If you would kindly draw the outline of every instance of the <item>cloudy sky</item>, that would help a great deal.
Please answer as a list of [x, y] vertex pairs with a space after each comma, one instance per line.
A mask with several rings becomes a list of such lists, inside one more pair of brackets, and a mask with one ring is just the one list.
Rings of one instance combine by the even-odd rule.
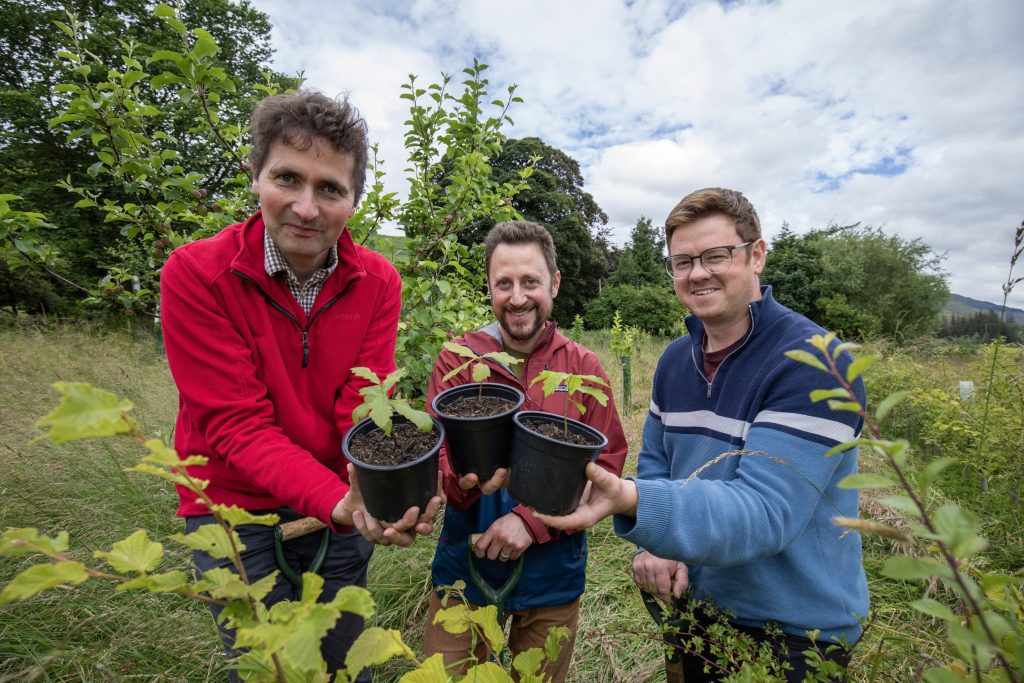
[[[692, 189], [719, 184], [744, 191], [758, 209], [769, 243], [784, 222], [797, 232], [859, 221], [911, 239], [919, 238], [945, 257], [952, 292], [1000, 303], [1016, 229], [1024, 217], [1024, 3], [1017, 0], [779, 0], [775, 2], [635, 0], [400, 1], [356, 0], [252, 0], [272, 20], [276, 69], [287, 73], [304, 72], [308, 85], [332, 96], [346, 92], [367, 118], [373, 140], [380, 142], [391, 189], [404, 193], [402, 135], [407, 103], [398, 96], [410, 72], [423, 84], [435, 82], [442, 72], [457, 74], [476, 57], [488, 64], [494, 94], [514, 82], [525, 101], [509, 112], [517, 125], [507, 131], [510, 137], [537, 136], [580, 161], [587, 189], [609, 216], [613, 241], [622, 244], [639, 215], [651, 216], [659, 225], [676, 202]], [[1024, 282], [1011, 294], [1011, 306], [1024, 307]]]

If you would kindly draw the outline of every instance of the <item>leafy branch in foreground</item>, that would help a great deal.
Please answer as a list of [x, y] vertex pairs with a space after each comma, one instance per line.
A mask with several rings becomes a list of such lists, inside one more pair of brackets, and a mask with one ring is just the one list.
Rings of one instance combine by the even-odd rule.
[[[310, 646], [320, 642], [344, 611], [369, 619], [374, 614], [375, 604], [368, 590], [354, 586], [345, 587], [329, 602], [319, 602], [324, 580], [313, 572], [302, 576], [302, 595], [298, 601], [280, 601], [268, 609], [261, 603], [277, 579], [277, 571], [252, 584], [248, 579], [240, 556], [245, 547], [234, 527], [244, 524], [276, 525], [278, 515], [255, 515], [238, 507], [214, 504], [204, 492], [208, 482], [192, 477], [186, 468], [206, 464], [207, 457], [194, 455], [182, 459], [159, 439], [146, 439], [137, 421], [130, 414], [133, 403], [85, 383], [58, 383], [54, 385], [62, 397], [58, 406], [36, 424], [50, 429], [40, 438], [60, 443], [87, 438], [117, 436], [130, 438], [147, 451], [138, 464], [126, 470], [162, 478], [196, 493], [218, 521], [190, 534], [173, 534], [169, 540], [232, 562], [235, 571], [225, 568], [208, 570], [197, 582], [183, 569], [157, 571], [164, 557], [164, 547], [141, 529], [107, 549], [94, 551], [93, 558], [104, 563], [91, 568], [69, 551], [70, 539], [66, 530], [49, 537], [32, 528], [6, 529], [0, 536], [0, 556], [14, 558], [45, 556], [50, 561], [29, 565], [0, 589], [0, 605], [29, 599], [49, 589], [78, 586], [92, 579], [115, 582], [117, 591], [137, 590], [171, 594], [224, 606], [225, 624], [236, 631], [235, 646], [244, 652], [232, 665], [244, 680], [288, 682], [293, 681], [321, 682], [330, 680], [319, 647]], [[338, 672], [335, 681], [352, 681], [361, 670], [400, 657], [414, 668], [400, 679], [402, 683], [444, 683], [463, 680], [509, 683], [513, 680], [499, 665], [487, 662], [471, 667], [464, 677], [446, 672], [441, 654], [420, 660], [396, 631], [371, 626], [361, 634], [347, 654], [346, 668]], [[551, 641], [549, 645], [520, 654], [512, 664], [523, 682], [540, 683], [547, 681], [539, 671]], [[457, 634], [476, 627], [480, 619], [468, 616], [463, 605], [439, 612], [449, 631]], [[487, 633], [497, 651], [504, 645], [501, 631]]]
[[[852, 474], [838, 484], [844, 488], [896, 490], [881, 501], [908, 515], [913, 535], [928, 542], [929, 556], [894, 555], [886, 560], [881, 573], [890, 578], [902, 580], [937, 580], [950, 589], [957, 603], [952, 607], [929, 597], [912, 602], [913, 609], [946, 623], [946, 661], [923, 672], [923, 678], [930, 683], [965, 680], [1021, 682], [1024, 669], [1024, 583], [1020, 576], [997, 572], [977, 572], [977, 578], [967, 571], [967, 561], [985, 549], [988, 543], [978, 532], [978, 520], [973, 513], [953, 503], [936, 507], [930, 502], [933, 485], [943, 470], [956, 460], [949, 456], [932, 460], [913, 479], [908, 472], [909, 443], [905, 440], [884, 440], [879, 425], [893, 408], [909, 396], [909, 391], [898, 391], [881, 401], [872, 417], [859, 401], [851, 386], [862, 372], [879, 359], [875, 356], [856, 357], [842, 373], [836, 361], [844, 351], [853, 351], [859, 346], [851, 343], [834, 344], [834, 333], [809, 338], [818, 355], [802, 350], [787, 351], [786, 356], [830, 374], [839, 384], [838, 388], [814, 390], [809, 396], [813, 402], [827, 401], [831, 409], [857, 412], [863, 419], [866, 436], [832, 447], [827, 457], [859, 445], [880, 454], [894, 477], [871, 473]], [[893, 537], [903, 536], [901, 531], [883, 523], [860, 519], [834, 518], [835, 524], [855, 531]]]

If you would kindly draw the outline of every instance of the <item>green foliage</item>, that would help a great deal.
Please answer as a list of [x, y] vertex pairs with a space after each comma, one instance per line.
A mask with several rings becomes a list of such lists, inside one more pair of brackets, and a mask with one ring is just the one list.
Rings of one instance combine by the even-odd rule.
[[405, 367], [397, 369], [382, 380], [371, 369], [364, 367], [351, 368], [351, 373], [369, 382], [368, 386], [361, 388], [359, 393], [364, 397], [364, 402], [355, 408], [352, 414], [353, 422], [358, 422], [368, 415], [377, 426], [390, 438], [392, 431], [392, 416], [396, 412], [407, 419], [423, 432], [430, 432], [433, 428], [433, 422], [428, 414], [412, 407], [407, 399], [390, 396], [393, 390], [406, 371]]
[[488, 364], [483, 361], [489, 359], [507, 366], [519, 364], [523, 361], [505, 352], [490, 352], [482, 354], [478, 354], [466, 346], [452, 342], [445, 342], [442, 347], [458, 355], [469, 359], [446, 374], [442, 379], [447, 382], [472, 364], [472, 380], [476, 382], [485, 382], [490, 376], [491, 372]]
[[588, 386], [587, 383], [606, 387], [610, 387], [602, 378], [595, 375], [579, 375], [551, 370], [543, 370], [531, 381], [530, 386], [542, 381], [542, 390], [545, 397], [549, 397], [561, 386], [566, 386], [566, 400], [563, 412], [564, 426], [564, 433], [568, 435], [568, 408], [570, 404], [576, 407], [580, 414], [586, 413], [586, 407], [580, 402], [572, 398], [577, 394], [584, 394], [592, 397], [602, 406], [607, 405], [608, 395], [596, 386]]
[[946, 277], [940, 268], [942, 258], [920, 240], [908, 240], [885, 234], [880, 228], [853, 226], [832, 226], [797, 236], [786, 225], [772, 244], [761, 281], [772, 285], [776, 299], [845, 338], [870, 338], [880, 335], [896, 339], [912, 339], [935, 329], [939, 322], [939, 315], [948, 297]]
[[630, 238], [618, 257], [615, 269], [610, 273], [607, 285], [631, 285], [635, 287], [659, 287], [671, 291], [670, 279], [666, 276], [663, 264], [663, 258], [666, 253], [666, 245], [663, 231], [653, 226], [652, 219], [642, 216], [638, 220], [631, 232]]
[[575, 315], [571, 326], [566, 334], [569, 338], [578, 343], [581, 344], [584, 330], [584, 320], [579, 314]]
[[[811, 392], [811, 401], [827, 400], [834, 409], [853, 409], [860, 413], [865, 423], [864, 435], [854, 441], [836, 446], [829, 454], [857, 445], [881, 456], [893, 475], [892, 479], [851, 475], [840, 484], [848, 488], [891, 487], [899, 494], [886, 499], [906, 515], [910, 534], [927, 544], [927, 556], [896, 555], [887, 559], [881, 572], [890, 579], [937, 581], [947, 589], [956, 609], [929, 598], [913, 602], [914, 609], [945, 622], [944, 660], [924, 671], [925, 680], [1021, 681], [1024, 665], [1024, 603], [1020, 598], [1024, 584], [1020, 576], [999, 572], [970, 571], [970, 567], [989, 543], [980, 535], [977, 516], [957, 504], [934, 505], [935, 481], [952, 459], [937, 460], [926, 468], [915, 484], [908, 476], [907, 463], [909, 444], [903, 440], [885, 440], [878, 423], [898, 404], [909, 399], [913, 392], [904, 392], [881, 402], [873, 418], [859, 402], [850, 385], [860, 369], [872, 363], [862, 356], [842, 375], [835, 362], [841, 352], [857, 347], [851, 344], [832, 344], [836, 336], [831, 333], [807, 340], [821, 358], [800, 350], [785, 353], [792, 359], [824, 371], [837, 380], [841, 389]], [[835, 524], [857, 531], [905, 539], [905, 534], [888, 524], [866, 520], [834, 519]]]
[[[473, 249], [459, 242], [459, 235], [474, 225], [521, 218], [511, 203], [532, 173], [532, 166], [521, 169], [512, 180], [501, 180], [493, 176], [490, 161], [500, 152], [504, 139], [501, 128], [512, 123], [507, 111], [521, 100], [510, 85], [502, 99], [488, 100], [487, 65], [474, 60], [474, 65], [463, 70], [462, 93], [451, 92], [453, 78], [444, 73], [440, 81], [421, 88], [412, 74], [401, 95], [410, 104], [404, 139], [409, 161], [407, 170], [408, 196], [404, 202], [397, 201], [393, 193], [384, 193], [382, 161], [374, 157], [370, 190], [348, 226], [356, 240], [390, 254], [403, 279], [403, 308], [396, 353], [409, 373], [397, 387], [403, 394], [423, 393], [438, 352], [451, 333], [479, 328], [489, 320], [490, 311], [485, 298], [486, 284], [479, 244]], [[393, 220], [398, 222], [405, 236], [401, 249], [391, 250], [386, 238], [377, 235], [381, 224]], [[484, 111], [488, 101], [495, 112], [489, 116]]]
[[687, 313], [680, 304], [673, 291], [665, 286], [606, 285], [602, 288], [599, 296], [588, 303], [586, 309], [586, 320], [589, 327], [599, 329], [611, 327], [615, 312], [620, 312], [623, 324], [638, 328], [649, 334], [668, 336], [678, 332]]

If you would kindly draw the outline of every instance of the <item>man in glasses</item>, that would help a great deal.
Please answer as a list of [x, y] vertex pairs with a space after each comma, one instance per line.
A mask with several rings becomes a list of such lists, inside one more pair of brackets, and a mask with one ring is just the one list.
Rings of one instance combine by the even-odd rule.
[[[838, 488], [839, 481], [857, 471], [857, 448], [850, 448], [826, 458], [826, 452], [858, 435], [863, 423], [858, 413], [831, 410], [825, 402], [811, 403], [809, 392], [837, 385], [828, 375], [786, 357], [784, 351], [808, 348], [806, 340], [825, 331], [813, 322], [776, 302], [759, 280], [767, 255], [756, 211], [741, 193], [719, 187], [693, 191], [673, 209], [666, 220], [667, 268], [680, 302], [693, 313], [686, 320], [689, 334], [670, 343], [656, 369], [635, 479], [620, 479], [600, 468], [587, 467], [593, 491], [575, 513], [562, 517], [537, 516], [544, 523], [557, 528], [586, 528], [612, 514], [616, 533], [637, 544], [632, 575], [640, 588], [682, 608], [684, 596], [715, 608], [736, 629], [769, 649], [786, 671], [787, 680], [801, 681], [808, 668], [803, 651], [816, 648], [841, 664], [849, 660], [845, 649], [828, 646], [856, 642], [869, 605], [858, 534], [845, 532], [830, 521], [835, 516], [858, 517], [858, 491]], [[682, 667], [686, 682], [718, 679], [735, 671], [710, 650], [709, 618], [701, 608], [683, 628], [704, 638], [704, 646], [683, 648]], [[862, 380], [852, 382], [860, 403], [865, 401]], [[844, 351], [836, 361], [843, 372], [852, 359]]]

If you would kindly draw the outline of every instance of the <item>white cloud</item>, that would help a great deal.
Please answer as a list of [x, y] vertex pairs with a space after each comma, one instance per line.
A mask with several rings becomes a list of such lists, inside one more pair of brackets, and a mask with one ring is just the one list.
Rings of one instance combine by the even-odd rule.
[[[516, 82], [526, 102], [514, 109], [512, 136], [536, 135], [580, 161], [589, 190], [609, 216], [620, 240], [641, 214], [660, 222], [682, 195], [700, 186], [723, 185], [743, 190], [757, 206], [770, 237], [785, 220], [798, 232], [837, 222], [879, 225], [908, 239], [921, 238], [938, 252], [946, 252], [952, 290], [981, 300], [1000, 301], [1015, 227], [1024, 216], [1024, 131], [1019, 123], [1024, 104], [1024, 46], [1016, 35], [1024, 22], [1024, 3], [1003, 0], [957, 3], [929, 0], [824, 3], [814, 0], [734, 3], [585, 1], [496, 3], [485, 0], [379, 3], [368, 0], [333, 2], [257, 0], [253, 3], [271, 17], [277, 69], [289, 72], [304, 69], [310, 85], [331, 94], [346, 90], [368, 119], [372, 137], [381, 142], [393, 190], [402, 190], [402, 124], [407, 110], [398, 90], [410, 72], [432, 83], [442, 70], [457, 73], [477, 57], [487, 62], [494, 93]], [[1010, 302], [1024, 308], [1024, 287]], [[886, 163], [892, 175], [876, 174]]]

